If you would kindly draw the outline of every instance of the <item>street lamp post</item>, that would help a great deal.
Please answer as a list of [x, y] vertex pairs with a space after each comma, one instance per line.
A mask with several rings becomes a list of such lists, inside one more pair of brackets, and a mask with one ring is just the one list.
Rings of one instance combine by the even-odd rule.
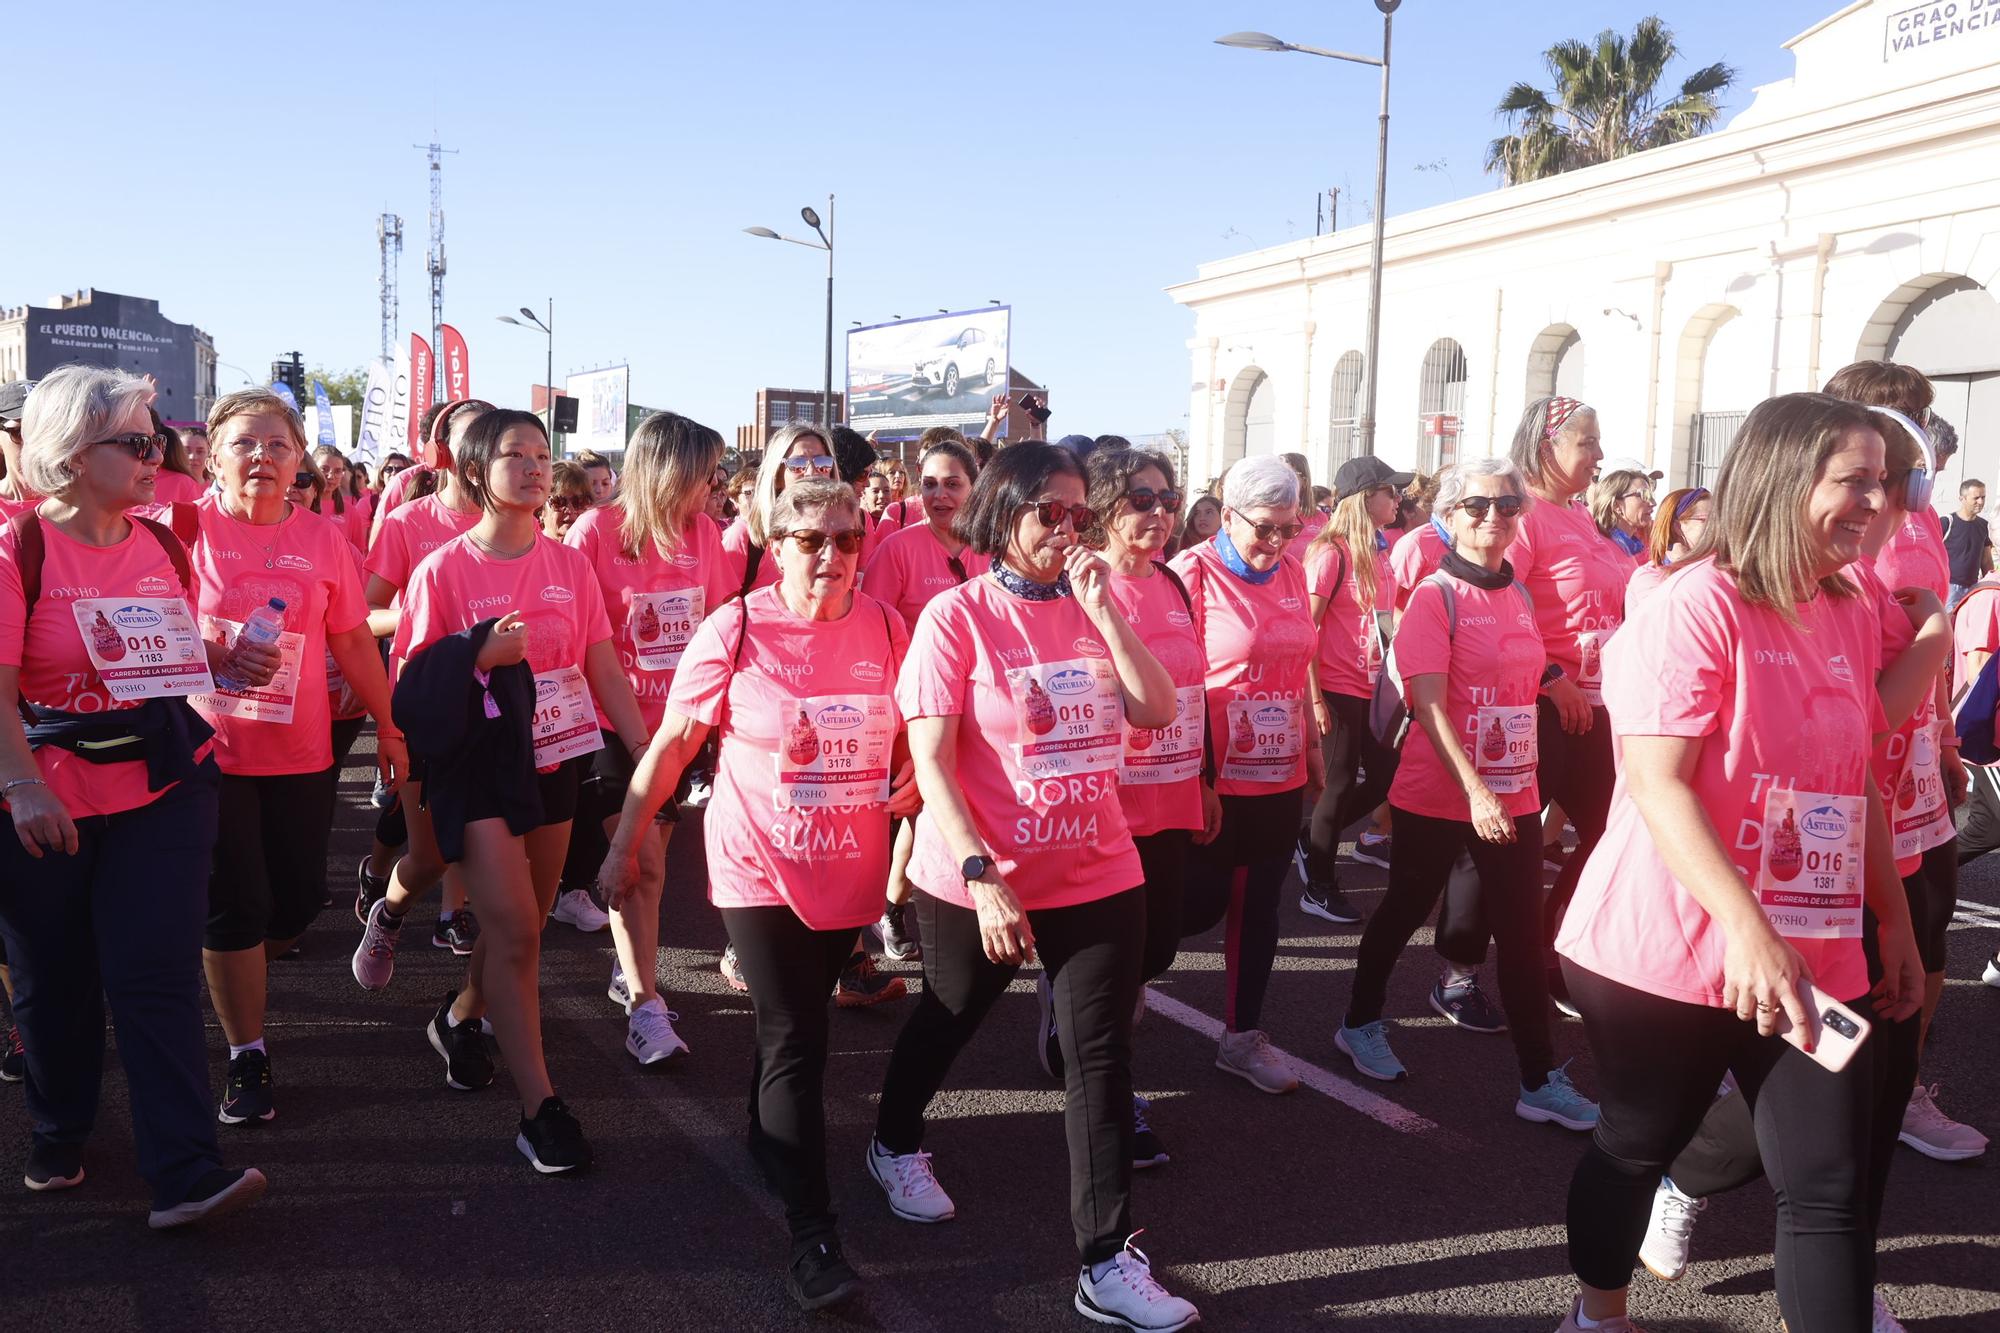
[[534, 312], [525, 306], [518, 309], [522, 320], [508, 314], [497, 317], [501, 322], [520, 327], [535, 329], [545, 333], [547, 340], [547, 355], [545, 384], [549, 439], [553, 448], [556, 436], [556, 391], [553, 381], [553, 304], [551, 296], [547, 303], [548, 312], [546, 321], [536, 316]]
[[832, 238], [835, 195], [828, 194], [828, 214], [823, 225], [817, 211], [808, 205], [800, 210], [801, 218], [818, 236], [818, 243], [782, 235], [766, 227], [758, 226], [743, 228], [746, 233], [760, 238], [784, 241], [826, 251], [827, 262], [825, 332], [822, 402], [822, 425], [829, 428], [834, 424], [831, 400], [834, 318], [834, 250]]
[[1383, 253], [1386, 204], [1386, 176], [1388, 147], [1391, 39], [1393, 15], [1402, 0], [1374, 0], [1383, 17], [1382, 57], [1378, 58], [1291, 43], [1262, 32], [1237, 32], [1215, 40], [1218, 44], [1244, 49], [1301, 53], [1379, 67], [1381, 75], [1373, 233], [1368, 310], [1367, 348], [1360, 427], [1360, 453], [1373, 456], [1375, 444]]

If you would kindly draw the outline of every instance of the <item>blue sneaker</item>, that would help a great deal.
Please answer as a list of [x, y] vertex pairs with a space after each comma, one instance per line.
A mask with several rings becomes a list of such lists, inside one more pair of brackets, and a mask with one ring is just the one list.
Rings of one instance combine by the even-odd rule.
[[1522, 1089], [1515, 1108], [1516, 1115], [1531, 1122], [1554, 1123], [1573, 1131], [1588, 1132], [1594, 1129], [1598, 1121], [1599, 1111], [1597, 1104], [1584, 1097], [1567, 1076], [1567, 1064], [1551, 1071], [1543, 1087], [1535, 1090]]
[[1390, 1049], [1384, 1024], [1380, 1019], [1355, 1028], [1342, 1025], [1335, 1037], [1335, 1045], [1350, 1057], [1358, 1071], [1371, 1078], [1383, 1081], [1398, 1081], [1407, 1077], [1407, 1071]]

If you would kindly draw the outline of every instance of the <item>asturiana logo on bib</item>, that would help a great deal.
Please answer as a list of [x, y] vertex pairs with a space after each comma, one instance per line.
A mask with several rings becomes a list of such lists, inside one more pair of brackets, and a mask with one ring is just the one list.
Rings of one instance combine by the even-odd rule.
[[315, 567], [309, 560], [301, 556], [290, 554], [286, 554], [277, 557], [275, 563], [276, 567], [296, 571], [310, 571]]
[[536, 695], [538, 704], [545, 703], [555, 697], [560, 691], [561, 687], [560, 682], [552, 678], [543, 678], [536, 680]]
[[861, 660], [853, 663], [850, 669], [853, 677], [860, 681], [871, 683], [881, 682], [885, 673], [880, 665], [868, 660]]
[[1088, 692], [1094, 688], [1095, 678], [1091, 673], [1071, 668], [1056, 672], [1048, 680], [1047, 689], [1049, 693], [1061, 695], [1070, 695]]
[[817, 726], [824, 729], [838, 731], [851, 729], [861, 726], [865, 720], [863, 711], [849, 704], [837, 703], [821, 708], [813, 720]]
[[[171, 592], [171, 584], [165, 579], [154, 575], [140, 579], [136, 586], [137, 593], [142, 596], [165, 596]], [[84, 595], [95, 595], [95, 589]]]
[[1830, 841], [1844, 840], [1848, 829], [1846, 816], [1837, 808], [1830, 806], [1820, 806], [1808, 811], [1799, 822], [1803, 832], [1818, 839]]
[[574, 595], [572, 591], [559, 585], [547, 585], [541, 591], [540, 596], [546, 602], [557, 604], [566, 604], [574, 600]]
[[1836, 655], [1828, 659], [1828, 668], [1836, 678], [1851, 683], [1854, 679], [1852, 669], [1846, 655]]
[[1254, 727], [1261, 729], [1283, 730], [1291, 725], [1292, 717], [1291, 711], [1279, 704], [1268, 703], [1254, 710], [1249, 717]]
[[1075, 640], [1073, 645], [1078, 652], [1090, 657], [1103, 657], [1108, 655], [1108, 650], [1103, 644], [1096, 640], [1087, 636], [1083, 636]]
[[112, 613], [110, 620], [122, 628], [131, 629], [149, 629], [157, 627], [163, 623], [163, 616], [147, 607], [132, 605], [120, 608]]

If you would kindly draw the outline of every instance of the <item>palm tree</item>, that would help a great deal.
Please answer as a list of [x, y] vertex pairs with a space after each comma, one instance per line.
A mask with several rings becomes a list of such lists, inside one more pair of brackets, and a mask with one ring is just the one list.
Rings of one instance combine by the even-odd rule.
[[1738, 72], [1720, 61], [1698, 70], [1683, 80], [1676, 96], [1661, 104], [1656, 96], [1664, 70], [1679, 54], [1671, 30], [1656, 16], [1642, 19], [1629, 38], [1606, 29], [1591, 42], [1572, 39], [1560, 42], [1543, 54], [1554, 83], [1553, 95], [1524, 82], [1514, 84], [1495, 110], [1516, 132], [1491, 141], [1486, 154], [1486, 171], [1500, 173], [1504, 184], [1516, 184], [1615, 159], [1635, 152], [1696, 137], [1711, 129], [1719, 114], [1719, 95], [1732, 85]]

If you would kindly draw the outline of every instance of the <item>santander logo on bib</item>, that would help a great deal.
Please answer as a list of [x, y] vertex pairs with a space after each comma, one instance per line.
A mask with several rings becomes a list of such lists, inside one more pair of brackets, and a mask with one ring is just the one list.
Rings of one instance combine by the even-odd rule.
[[572, 591], [558, 585], [547, 585], [541, 590], [540, 595], [545, 602], [557, 604], [566, 604], [574, 600], [574, 595]]
[[[169, 595], [172, 587], [166, 579], [155, 576], [148, 576], [139, 580], [135, 589], [138, 595], [152, 597]], [[95, 590], [92, 590], [90, 595], [95, 595]]]

